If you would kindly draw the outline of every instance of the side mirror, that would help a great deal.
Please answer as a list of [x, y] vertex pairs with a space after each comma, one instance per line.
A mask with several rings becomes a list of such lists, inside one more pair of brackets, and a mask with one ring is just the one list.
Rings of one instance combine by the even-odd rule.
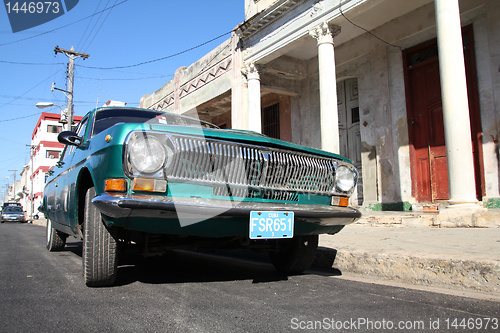
[[72, 131], [62, 131], [58, 136], [58, 141], [63, 144], [68, 145], [80, 146], [82, 143], [83, 139], [77, 135], [78, 134]]

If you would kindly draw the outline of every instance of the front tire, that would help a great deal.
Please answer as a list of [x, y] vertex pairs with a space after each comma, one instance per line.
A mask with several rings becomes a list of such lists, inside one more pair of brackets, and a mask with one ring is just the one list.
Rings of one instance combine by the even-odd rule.
[[65, 246], [67, 237], [68, 235], [61, 232], [57, 230], [52, 227], [52, 223], [50, 219], [47, 219], [46, 234], [46, 248], [51, 252], [62, 250]]
[[309, 235], [305, 236], [295, 236], [294, 238], [281, 240], [279, 244], [279, 248], [277, 252], [270, 252], [269, 255], [272, 263], [279, 272], [290, 275], [299, 274], [308, 269], [313, 263], [315, 258], [318, 245], [318, 235]]
[[84, 226], [83, 253], [82, 252], [84, 279], [85, 284], [90, 287], [96, 287], [109, 286], [113, 285], [116, 280], [117, 272], [117, 242], [110, 230], [104, 223], [102, 219], [101, 214], [94, 206], [91, 201], [96, 196], [95, 188], [88, 189], [85, 197]]

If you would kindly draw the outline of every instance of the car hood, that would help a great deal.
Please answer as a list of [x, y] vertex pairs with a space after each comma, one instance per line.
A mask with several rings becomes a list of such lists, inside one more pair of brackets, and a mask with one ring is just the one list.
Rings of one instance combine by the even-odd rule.
[[183, 126], [161, 125], [149, 125], [151, 130], [190, 135], [203, 136], [214, 139], [229, 140], [239, 142], [276, 148], [285, 149], [308, 153], [327, 157], [331, 157], [345, 161], [350, 162], [349, 160], [337, 154], [335, 154], [318, 149], [308, 147], [280, 140], [272, 138], [262, 134], [247, 130], [227, 129], [212, 129], [192, 127]]

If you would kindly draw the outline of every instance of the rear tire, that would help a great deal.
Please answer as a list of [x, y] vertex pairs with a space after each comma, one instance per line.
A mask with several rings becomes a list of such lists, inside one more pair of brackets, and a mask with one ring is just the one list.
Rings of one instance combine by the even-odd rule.
[[47, 219], [46, 234], [47, 236], [46, 247], [50, 252], [62, 250], [65, 246], [67, 237], [68, 235], [61, 232], [57, 230], [52, 227], [52, 223], [50, 219]]
[[280, 241], [278, 252], [270, 252], [269, 255], [272, 263], [279, 272], [292, 275], [295, 274], [299, 274], [308, 269], [313, 264], [318, 246], [318, 235], [309, 235], [305, 236], [296, 236], [291, 239], [285, 239]]
[[85, 199], [84, 222], [84, 234], [82, 255], [84, 279], [85, 284], [90, 287], [96, 287], [109, 286], [113, 285], [116, 280], [117, 272], [117, 242], [109, 228], [104, 223], [102, 219], [101, 214], [94, 206], [91, 201], [95, 196], [95, 187], [87, 190]]

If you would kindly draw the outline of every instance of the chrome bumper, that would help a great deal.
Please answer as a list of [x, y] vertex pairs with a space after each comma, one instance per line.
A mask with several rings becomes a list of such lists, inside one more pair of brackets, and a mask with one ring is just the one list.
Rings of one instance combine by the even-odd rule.
[[293, 211], [295, 215], [295, 221], [312, 223], [324, 226], [346, 225], [354, 222], [361, 217], [361, 213], [354, 208], [333, 206], [316, 205], [287, 204], [255, 202], [176, 197], [174, 201], [172, 197], [157, 196], [111, 195], [106, 192], [92, 199], [93, 204], [105, 215], [112, 218], [119, 218], [136, 217], [168, 219], [177, 217], [178, 210], [202, 217], [209, 216], [220, 218], [249, 217], [251, 211]]

